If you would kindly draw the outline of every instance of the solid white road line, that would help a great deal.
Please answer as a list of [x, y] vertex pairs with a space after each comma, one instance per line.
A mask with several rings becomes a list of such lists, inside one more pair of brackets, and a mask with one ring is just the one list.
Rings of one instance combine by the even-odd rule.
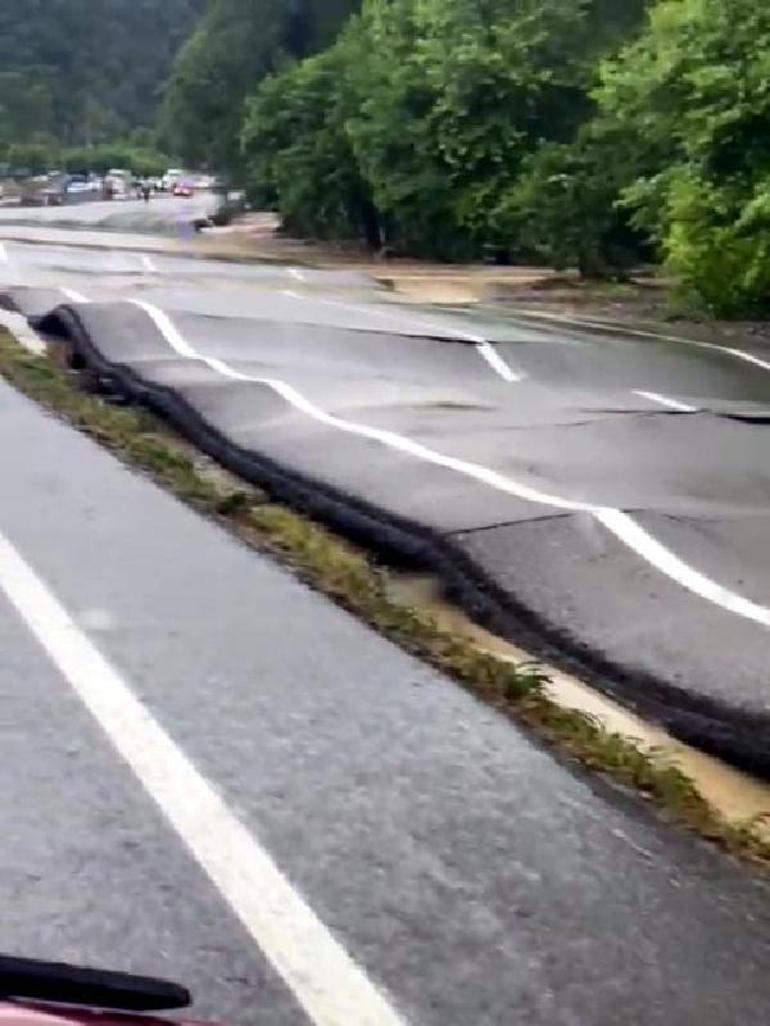
[[765, 626], [770, 626], [770, 610], [728, 590], [687, 565], [650, 535], [622, 510], [567, 499], [541, 492], [482, 465], [444, 455], [397, 433], [345, 420], [326, 413], [285, 382], [251, 376], [235, 370], [223, 361], [200, 354], [183, 338], [166, 314], [153, 305], [139, 300], [131, 301], [146, 311], [169, 343], [181, 356], [203, 362], [217, 372], [234, 380], [255, 382], [269, 387], [297, 409], [320, 422], [345, 432], [374, 440], [433, 464], [458, 472], [496, 489], [531, 502], [571, 511], [582, 511], [592, 515], [634, 552], [678, 584], [714, 604]]
[[124, 679], [101, 654], [12, 544], [0, 533], [0, 588], [163, 813], [291, 991], [314, 1026], [404, 1026], [401, 1018], [304, 901], [261, 845], [230, 810], [221, 797], [136, 697]]
[[682, 412], [698, 412], [698, 408], [681, 402], [658, 393], [642, 390], [633, 390], [634, 394], [660, 404], [674, 410]]
[[508, 382], [514, 383], [522, 380], [522, 375], [518, 374], [503, 360], [498, 351], [489, 341], [484, 341], [476, 344], [476, 349], [498, 375]]
[[59, 287], [59, 290], [71, 301], [77, 303], [89, 303], [92, 301], [87, 297], [78, 291], [65, 287]]
[[669, 342], [717, 351], [752, 364], [770, 372], [770, 363], [752, 354], [739, 349], [673, 335], [659, 333], [588, 319], [571, 318], [567, 315], [553, 314], [530, 309], [524, 309], [520, 312], [527, 317], [579, 328], [595, 328], [606, 332]]
[[262, 384], [274, 390], [293, 406], [314, 419], [345, 432], [369, 438], [432, 463], [457, 471], [498, 489], [528, 500], [568, 510], [592, 511], [592, 505], [551, 496], [515, 482], [484, 466], [441, 454], [394, 432], [344, 420], [327, 413], [307, 399], [290, 385], [279, 380], [252, 376], [236, 370], [223, 361], [200, 354], [183, 338], [167, 314], [153, 304], [134, 299], [132, 303], [145, 310], [174, 350], [183, 357], [200, 361], [229, 379]]

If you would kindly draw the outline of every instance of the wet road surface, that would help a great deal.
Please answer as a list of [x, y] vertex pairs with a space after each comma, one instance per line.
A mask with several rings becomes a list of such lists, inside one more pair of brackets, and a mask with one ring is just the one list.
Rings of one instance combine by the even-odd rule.
[[160, 232], [167, 234], [179, 233], [189, 237], [192, 221], [199, 217], [204, 217], [216, 209], [217, 199], [210, 193], [197, 193], [188, 199], [158, 193], [148, 204], [139, 199], [85, 202], [70, 206], [26, 207], [12, 205], [0, 207], [0, 227], [15, 225], [58, 227], [72, 226], [82, 230], [94, 230]]
[[[196, 1013], [240, 1023], [397, 1026], [612, 1026], [631, 1023], [717, 1026], [764, 1019], [769, 997], [770, 913], [765, 879], [657, 821], [639, 802], [562, 765], [496, 714], [186, 508], [0, 382], [0, 480], [0, 636], [7, 829], [0, 844], [0, 950], [175, 976], [197, 992]], [[7, 298], [33, 319], [63, 304], [112, 360], [188, 399], [233, 437], [325, 485], [454, 539], [533, 607], [556, 608], [580, 638], [599, 635], [607, 654], [659, 660], [666, 644], [684, 688], [707, 686], [694, 669], [723, 651], [735, 702], [765, 703], [762, 625], [691, 592], [625, 546], [593, 512], [612, 503], [678, 556], [759, 606], [765, 600], [767, 482], [762, 418], [770, 382], [761, 366], [722, 352], [551, 330], [527, 321], [399, 307], [362, 277], [292, 268], [219, 265], [152, 254], [89, 251], [5, 242], [0, 253]], [[441, 463], [391, 444], [393, 434], [446, 459]], [[490, 487], [490, 473], [515, 481], [516, 488]], [[675, 410], [640, 390], [700, 411]]]
[[[5, 831], [0, 846], [1, 949], [164, 974], [187, 981], [199, 996], [194, 1012], [240, 1023], [347, 1025], [352, 1019], [327, 1016], [329, 994], [343, 1004], [351, 982], [327, 950], [328, 937], [341, 946], [363, 977], [365, 1002], [354, 1022], [442, 1026], [680, 1024], [761, 1021], [769, 997], [770, 909], [766, 882], [702, 844], [658, 823], [641, 804], [562, 766], [503, 719], [123, 466], [88, 440], [0, 384], [0, 429], [23, 444], [0, 446], [0, 616], [3, 710]], [[228, 816], [238, 818], [322, 924], [321, 943], [303, 944], [305, 920], [282, 915], [262, 866], [242, 865], [242, 845], [232, 843]], [[224, 800], [226, 814], [186, 818], [182, 793], [169, 804], [168, 775], [151, 773], [171, 742]], [[117, 688], [134, 694], [163, 737], [126, 717]], [[386, 1006], [367, 1017], [373, 993]], [[57, 608], [71, 619], [63, 638]], [[79, 659], [67, 661], [74, 638]]]

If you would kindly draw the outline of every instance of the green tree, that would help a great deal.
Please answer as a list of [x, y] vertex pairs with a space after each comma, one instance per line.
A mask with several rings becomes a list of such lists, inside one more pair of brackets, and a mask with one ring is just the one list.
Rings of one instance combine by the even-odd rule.
[[64, 144], [92, 143], [127, 132], [136, 125], [151, 125], [156, 115], [161, 89], [179, 47], [192, 30], [206, 0], [77, 0], [3, 0], [0, 7], [0, 130], [7, 140], [24, 141], [41, 132], [55, 136]]
[[328, 45], [357, 0], [213, 0], [200, 26], [180, 53], [168, 86], [162, 120], [163, 133], [169, 144], [189, 161], [240, 177], [243, 173], [240, 140], [247, 99], [264, 79], [284, 67], [294, 58], [300, 58]]
[[56, 167], [60, 163], [61, 151], [53, 140], [46, 141], [34, 141], [22, 143], [13, 143], [6, 148], [4, 155], [4, 160], [14, 173], [22, 172], [37, 175]]
[[249, 171], [249, 190], [253, 199], [263, 205], [275, 203], [283, 214], [286, 228], [296, 233], [328, 238], [364, 235], [371, 244], [379, 243], [379, 227], [369, 191], [357, 168], [345, 129], [347, 106], [351, 102], [345, 72], [350, 55], [347, 46], [340, 45], [292, 66], [280, 74], [268, 78], [250, 102], [243, 133], [243, 149]]
[[201, 25], [179, 54], [166, 94], [162, 119], [163, 133], [174, 150], [190, 163], [232, 172], [240, 167], [240, 134], [246, 97], [280, 60], [281, 6], [278, 0], [213, 0]]
[[[338, 158], [346, 161], [344, 180], [364, 182], [391, 242], [408, 250], [452, 259], [472, 257], [487, 245], [508, 246], [517, 220], [511, 218], [510, 194], [534, 153], [545, 144], [565, 145], [594, 110], [590, 90], [595, 83], [597, 59], [627, 28], [644, 7], [644, 0], [632, 0], [620, 21], [613, 19], [607, 0], [579, 3], [574, 0], [369, 0], [335, 46], [336, 92], [345, 102], [330, 101], [330, 113], [340, 145]], [[250, 115], [250, 139], [259, 138], [270, 154], [278, 153], [285, 137], [279, 125], [273, 133], [269, 121], [283, 116], [275, 96], [281, 85], [270, 84], [271, 101], [261, 108], [259, 91]], [[253, 183], [265, 167], [253, 144], [249, 148]], [[312, 119], [299, 125], [316, 139]], [[312, 163], [313, 145], [308, 141], [305, 164]], [[319, 159], [315, 180], [327, 173]], [[279, 198], [282, 211], [287, 212], [284, 189]], [[299, 144], [295, 137], [289, 149], [295, 154]]]
[[561, 269], [576, 267], [583, 277], [603, 278], [620, 276], [644, 254], [649, 256], [644, 234], [632, 228], [628, 213], [617, 206], [620, 192], [629, 179], [611, 144], [588, 130], [572, 144], [549, 144], [542, 146], [525, 159], [515, 184], [507, 191], [495, 213], [499, 224], [506, 226], [508, 237], [514, 239], [521, 256]]
[[54, 85], [44, 69], [29, 68], [16, 71], [5, 71], [0, 73], [0, 146], [14, 143], [26, 143], [42, 136], [47, 137], [53, 135], [55, 129], [54, 110]]
[[671, 269], [681, 277], [684, 288], [714, 312], [729, 315], [764, 312], [770, 307], [770, 251], [767, 232], [770, 218], [770, 11], [766, 6], [743, 0], [660, 0], [642, 37], [606, 66], [599, 98], [604, 118], [620, 124], [648, 150], [650, 166], [624, 191], [625, 202], [634, 213], [635, 223], [658, 241]]

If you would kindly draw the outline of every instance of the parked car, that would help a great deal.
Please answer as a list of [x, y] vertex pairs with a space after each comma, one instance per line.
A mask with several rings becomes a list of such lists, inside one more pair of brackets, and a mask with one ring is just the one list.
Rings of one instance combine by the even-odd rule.
[[174, 186], [172, 192], [173, 196], [188, 198], [193, 196], [195, 191], [193, 183], [189, 180], [179, 180]]
[[35, 206], [59, 206], [65, 202], [66, 194], [66, 177], [58, 173], [49, 173], [25, 179], [20, 184], [20, 201], [22, 205]]
[[173, 193], [174, 189], [181, 179], [182, 180], [185, 176], [185, 169], [171, 168], [166, 171], [161, 180], [162, 187], [164, 191], [168, 191]]
[[105, 199], [126, 199], [130, 194], [133, 177], [130, 171], [115, 168], [117, 169], [111, 169], [105, 177], [103, 191]]

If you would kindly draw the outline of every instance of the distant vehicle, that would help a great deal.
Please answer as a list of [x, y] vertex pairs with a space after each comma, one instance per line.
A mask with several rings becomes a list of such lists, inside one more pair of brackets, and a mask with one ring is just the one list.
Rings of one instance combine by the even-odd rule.
[[98, 193], [100, 186], [98, 182], [80, 179], [73, 179], [66, 185], [66, 191], [68, 195], [86, 194], [85, 193], [91, 194]]
[[133, 177], [130, 171], [115, 168], [117, 169], [110, 169], [104, 180], [103, 194], [105, 199], [125, 199], [129, 196], [131, 184]]
[[193, 183], [189, 180], [179, 180], [174, 186], [172, 190], [172, 194], [178, 197], [189, 198], [193, 196], [195, 191]]
[[186, 173], [183, 169], [169, 168], [162, 177], [161, 182], [163, 190], [168, 191], [173, 193], [175, 186], [184, 178]]
[[58, 206], [64, 203], [66, 196], [66, 178], [57, 172], [35, 176], [27, 179], [20, 183], [20, 204], [31, 206]]

